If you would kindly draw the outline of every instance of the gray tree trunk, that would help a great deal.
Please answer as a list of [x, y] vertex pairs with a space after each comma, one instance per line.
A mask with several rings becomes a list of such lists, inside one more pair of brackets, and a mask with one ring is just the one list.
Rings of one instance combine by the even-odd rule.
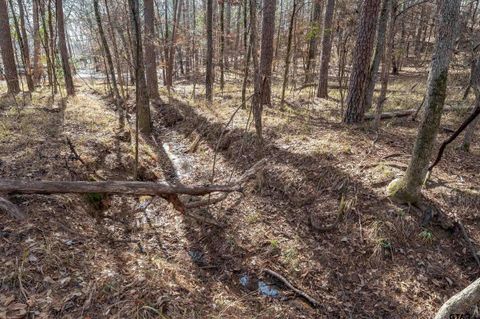
[[393, 50], [395, 34], [396, 30], [395, 28], [396, 22], [396, 17], [395, 19], [397, 5], [396, 0], [392, 0], [390, 11], [390, 19], [388, 29], [388, 38], [387, 49], [384, 56], [383, 61], [381, 75], [381, 89], [380, 94], [377, 101], [375, 114], [374, 127], [377, 128], [379, 127], [380, 119], [383, 109], [384, 104], [386, 100], [386, 96], [388, 85], [390, 72], [390, 68], [393, 56]]
[[33, 77], [31, 64], [30, 55], [29, 43], [26, 30], [26, 26], [25, 11], [24, 4], [22, 0], [18, 0], [19, 13], [20, 21], [19, 25], [21, 37], [21, 46], [23, 59], [25, 67], [25, 72], [27, 83], [28, 88], [30, 92], [33, 92], [35, 88]]
[[33, 14], [33, 79], [35, 84], [38, 84], [42, 76], [43, 70], [40, 62], [41, 50], [40, 26], [39, 19], [39, 7], [38, 0], [33, 0], [33, 4], [32, 8]]
[[310, 33], [308, 34], [309, 38], [308, 51], [306, 66], [305, 83], [307, 84], [313, 81], [314, 71], [316, 67], [316, 58], [318, 46], [318, 42], [320, 30], [321, 19], [323, 8], [323, 0], [314, 0], [313, 7], [313, 11], [311, 16], [310, 27]]
[[115, 102], [119, 116], [120, 124], [123, 128], [124, 122], [124, 112], [123, 114], [121, 99], [117, 83], [112, 56], [109, 47], [105, 34], [103, 27], [100, 13], [98, 0], [93, 0], [94, 12], [98, 28], [100, 38], [107, 62], [108, 66], [108, 70], [110, 74], [110, 78], [112, 85], [112, 89], [114, 97]]
[[220, 53], [219, 61], [220, 67], [220, 88], [223, 93], [225, 78], [224, 72], [225, 70], [225, 18], [224, 20], [225, 12], [225, 3], [224, 1], [220, 1]]
[[213, 47], [213, 0], [206, 0], [207, 4], [206, 17], [206, 24], [207, 42], [206, 65], [206, 79], [205, 83], [206, 87], [206, 99], [209, 103], [213, 101], [213, 80], [214, 82], [213, 57], [214, 50]]
[[382, 6], [379, 19], [377, 30], [377, 39], [375, 51], [372, 63], [370, 67], [369, 73], [367, 79], [367, 83], [365, 95], [365, 110], [369, 110], [371, 108], [375, 85], [377, 79], [377, 75], [382, 58], [384, 55], [385, 42], [387, 25], [391, 8], [392, 0], [382, 0]]
[[431, 63], [429, 76], [427, 82], [427, 90], [425, 96], [425, 110], [422, 115], [412, 156], [404, 177], [394, 180], [387, 188], [388, 194], [401, 200], [407, 202], [417, 202], [420, 198], [421, 187], [424, 183], [435, 140], [437, 136], [446, 96], [446, 91], [449, 65], [456, 35], [456, 31], [459, 15], [461, 0], [450, 0], [446, 1], [442, 1], [439, 14], [436, 42], [435, 48]]
[[144, 65], [141, 30], [140, 23], [140, 18], [138, 0], [129, 0], [129, 7], [133, 36], [133, 45], [134, 65], [135, 73], [136, 95], [136, 104], [138, 129], [137, 132], [139, 131], [145, 134], [151, 134], [151, 119], [148, 94], [146, 84]]
[[275, 22], [276, 0], [263, 0], [263, 7], [262, 30], [260, 65], [260, 76], [262, 84], [261, 91], [261, 105], [271, 105], [271, 83], [272, 71], [273, 49], [273, 43], [275, 28]]
[[69, 62], [69, 58], [66, 40], [64, 21], [63, 4], [63, 0], [56, 0], [56, 7], [57, 29], [59, 46], [65, 82], [66, 87], [67, 95], [71, 96], [75, 94], [74, 84], [73, 81], [72, 74]]
[[154, 4], [152, 0], [145, 0], [144, 3], [145, 44], [144, 43], [145, 51], [145, 64], [146, 74], [147, 88], [150, 99], [159, 99], [157, 68], [156, 60], [155, 43]]
[[293, 32], [297, 7], [297, 0], [293, 0], [293, 6], [290, 21], [288, 33], [287, 44], [287, 46], [285, 58], [285, 64], [284, 71], [282, 88], [281, 97], [281, 102], [282, 106], [283, 106], [285, 95], [286, 88], [288, 80], [288, 75], [289, 71], [290, 61], [292, 42]]
[[[473, 89], [475, 94], [476, 103], [476, 107], [480, 109], [480, 58], [474, 61], [470, 81], [470, 85]], [[480, 117], [477, 117], [466, 129], [463, 142], [461, 147], [466, 151], [470, 151], [470, 146], [473, 140], [478, 124], [480, 121]]]
[[4, 67], [5, 77], [7, 84], [9, 94], [16, 94], [20, 92], [20, 89], [13, 48], [11, 35], [10, 30], [8, 13], [6, 1], [4, 0], [0, 0], [0, 46], [2, 59]]
[[254, 93], [252, 99], [252, 109], [254, 117], [255, 127], [257, 135], [257, 150], [261, 150], [263, 148], [262, 125], [262, 105], [261, 101], [262, 87], [260, 72], [258, 65], [257, 37], [257, 7], [256, 0], [250, 0], [250, 47], [253, 64], [254, 82]]
[[375, 37], [377, 17], [380, 0], [365, 0], [357, 30], [357, 38], [355, 47], [353, 53], [353, 64], [350, 79], [346, 103], [347, 107], [344, 115], [343, 122], [348, 123], [357, 123], [362, 121], [365, 113], [365, 96], [367, 85], [367, 79], [371, 61]]
[[333, 26], [333, 20], [335, 4], [335, 0], [328, 0], [326, 5], [323, 29], [322, 44], [322, 48], [320, 62], [319, 82], [317, 90], [317, 97], [322, 98], [328, 98], [328, 76], [330, 59], [331, 55]]

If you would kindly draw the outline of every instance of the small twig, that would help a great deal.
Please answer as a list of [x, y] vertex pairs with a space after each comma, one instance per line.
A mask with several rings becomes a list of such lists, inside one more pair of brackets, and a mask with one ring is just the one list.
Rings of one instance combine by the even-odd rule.
[[269, 269], [263, 269], [263, 272], [279, 280], [295, 293], [303, 298], [309, 302], [313, 307], [317, 307], [321, 304], [315, 299], [306, 293], [293, 286], [286, 278], [274, 271]]
[[79, 160], [82, 164], [86, 166], [86, 163], [85, 163], [77, 152], [73, 144], [69, 138], [70, 137], [66, 137], [66, 141], [70, 149], [70, 150], [75, 157], [75, 159]]

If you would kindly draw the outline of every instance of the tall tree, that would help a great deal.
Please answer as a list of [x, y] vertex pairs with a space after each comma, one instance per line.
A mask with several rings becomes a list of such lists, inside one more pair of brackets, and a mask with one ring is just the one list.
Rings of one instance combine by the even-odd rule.
[[389, 13], [391, 9], [391, 4], [392, 0], [382, 0], [382, 7], [380, 13], [377, 31], [376, 42], [376, 46], [374, 55], [367, 78], [366, 90], [364, 98], [365, 111], [371, 109], [375, 85], [376, 83], [378, 70], [384, 53], [386, 34], [387, 26], [389, 17]]
[[[470, 84], [474, 91], [475, 95], [475, 108], [480, 108], [480, 58], [476, 58], [472, 63], [474, 66], [471, 71], [472, 72], [471, 77]], [[462, 148], [467, 152], [470, 150], [470, 146], [473, 140], [475, 132], [477, 128], [480, 121], [480, 117], [477, 116], [470, 124], [466, 129], [464, 139], [462, 144]]]
[[99, 6], [99, 0], [93, 0], [94, 10], [96, 20], [99, 34], [103, 50], [104, 51], [108, 66], [108, 70], [110, 75], [110, 79], [112, 84], [112, 89], [117, 110], [119, 114], [120, 124], [122, 127], [124, 124], [124, 114], [122, 108], [122, 104], [116, 78], [112, 56], [110, 50], [105, 34], [103, 27], [102, 22]]
[[396, 20], [397, 4], [396, 0], [392, 0], [390, 11], [390, 17], [388, 27], [388, 33], [387, 37], [388, 39], [387, 48], [385, 53], [383, 57], [383, 61], [381, 73], [381, 88], [379, 96], [376, 105], [374, 125], [375, 129], [379, 127], [381, 113], [382, 113], [384, 103], [386, 99], [386, 96], [390, 73], [390, 68], [393, 56], [393, 48], [394, 44]]
[[214, 79], [213, 66], [213, 0], [206, 0], [207, 4], [206, 17], [206, 22], [207, 44], [206, 69], [206, 78], [205, 82], [206, 88], [206, 99], [209, 103], [213, 101], [213, 83]]
[[323, 1], [321, 0], [314, 0], [313, 4], [313, 10], [311, 15], [310, 28], [308, 35], [308, 50], [306, 66], [305, 83], [309, 83], [313, 81], [314, 70], [316, 66], [317, 44], [319, 36], [321, 19], [323, 6], [322, 7]]
[[220, 54], [219, 58], [220, 70], [220, 87], [222, 92], [223, 92], [225, 79], [224, 77], [225, 61], [225, 21], [224, 17], [225, 13], [225, 0], [220, 0]]
[[173, 85], [173, 79], [174, 67], [176, 46], [177, 26], [180, 19], [182, 0], [177, 0], [174, 2], [173, 15], [173, 24], [172, 31], [170, 37], [168, 41], [167, 51], [166, 80], [166, 85], [169, 90]]
[[40, 60], [41, 50], [40, 26], [39, 15], [39, 0], [33, 0], [33, 4], [32, 8], [33, 14], [33, 78], [35, 85], [39, 82], [42, 75], [42, 68]]
[[323, 25], [322, 48], [321, 54], [320, 65], [319, 82], [317, 92], [317, 97], [322, 98], [328, 98], [328, 76], [331, 53], [332, 43], [333, 20], [335, 5], [335, 0], [327, 0], [327, 5], [326, 5], [324, 21]]
[[250, 8], [250, 49], [252, 57], [253, 64], [254, 80], [254, 93], [252, 99], [252, 109], [254, 117], [255, 127], [257, 135], [257, 150], [261, 151], [263, 148], [262, 123], [262, 104], [261, 100], [262, 90], [262, 86], [260, 72], [258, 65], [257, 34], [257, 5], [256, 0], [249, 0]]
[[22, 58], [25, 68], [25, 74], [29, 91], [32, 92], [34, 91], [34, 84], [31, 65], [29, 44], [27, 35], [26, 26], [25, 9], [23, 0], [18, 0], [19, 14], [20, 20], [18, 25], [20, 30], [19, 35], [19, 39], [21, 44]]
[[242, 85], [242, 93], [241, 95], [242, 105], [245, 109], [246, 105], [246, 96], [247, 84], [249, 76], [250, 62], [252, 50], [252, 41], [249, 46], [247, 39], [248, 32], [247, 25], [248, 24], [247, 17], [247, 11], [249, 7], [249, 0], [244, 0], [244, 13], [243, 17], [244, 21], [244, 34], [243, 32], [244, 40], [244, 73]]
[[158, 81], [156, 60], [155, 45], [155, 29], [154, 8], [154, 4], [153, 0], [144, 0], [144, 12], [145, 34], [145, 59], [146, 77], [148, 93], [151, 99], [159, 99]]
[[133, 37], [133, 50], [135, 75], [136, 93], [136, 133], [141, 132], [145, 134], [151, 134], [151, 118], [149, 102], [149, 98], [146, 85], [143, 51], [142, 46], [142, 41], [140, 17], [138, 0], [128, 0]]
[[365, 113], [364, 97], [366, 93], [367, 80], [374, 43], [378, 10], [379, 8], [380, 0], [365, 0], [362, 8], [362, 12], [357, 29], [357, 37], [355, 47], [353, 53], [353, 62], [346, 103], [347, 107], [343, 120], [346, 123], [354, 123], [362, 121]]
[[64, 19], [63, 4], [63, 0], [56, 0], [56, 7], [57, 29], [59, 46], [65, 82], [66, 87], [67, 95], [71, 96], [75, 94], [75, 90], [70, 66], [69, 61], [69, 56], [67, 46], [65, 28]]
[[264, 0], [263, 5], [262, 32], [260, 64], [261, 90], [261, 105], [271, 105], [271, 84], [272, 70], [273, 48], [273, 44], [275, 29], [275, 22], [276, 0]]
[[440, 6], [435, 49], [432, 58], [425, 97], [425, 109], [422, 115], [411, 159], [404, 177], [398, 178], [391, 182], [387, 189], [390, 196], [393, 196], [403, 201], [410, 202], [417, 202], [420, 197], [420, 192], [426, 176], [429, 162], [433, 151], [433, 146], [438, 132], [445, 99], [448, 73], [451, 54], [452, 54], [460, 8], [461, 0], [447, 0], [441, 2]]
[[257, 145], [258, 155], [261, 156], [263, 148], [262, 120], [263, 104], [270, 104], [271, 86], [271, 79], [273, 51], [274, 20], [275, 8], [275, 0], [265, 0], [263, 3], [262, 36], [260, 66], [258, 64], [257, 41], [256, 12], [256, 0], [250, 1], [250, 41], [253, 64], [254, 76], [254, 92], [252, 100], [252, 108], [257, 136]]
[[7, 84], [8, 92], [11, 94], [16, 94], [20, 92], [20, 89], [13, 48], [12, 40], [10, 31], [8, 11], [7, 8], [6, 0], [0, 0], [0, 46], [2, 59], [5, 71], [5, 77]]
[[297, 7], [298, 3], [296, 2], [299, 0], [293, 0], [293, 4], [288, 33], [287, 42], [287, 46], [285, 58], [285, 64], [284, 71], [282, 88], [281, 97], [281, 101], [282, 105], [283, 105], [285, 97], [285, 92], [287, 84], [290, 62], [291, 51], [293, 34], [295, 21], [295, 16], [297, 12]]

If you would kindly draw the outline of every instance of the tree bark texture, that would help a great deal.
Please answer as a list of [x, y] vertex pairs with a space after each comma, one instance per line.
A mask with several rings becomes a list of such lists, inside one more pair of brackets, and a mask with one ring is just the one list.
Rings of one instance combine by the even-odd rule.
[[0, 46], [5, 75], [5, 79], [7, 83], [8, 91], [11, 94], [16, 94], [20, 92], [20, 89], [14, 54], [11, 34], [10, 32], [9, 19], [6, 0], [0, 0]]
[[322, 98], [328, 98], [328, 76], [332, 45], [333, 21], [335, 4], [335, 0], [327, 0], [323, 27], [322, 44], [322, 48], [320, 61], [319, 82], [317, 92], [317, 97]]
[[145, 0], [144, 3], [145, 45], [145, 62], [146, 76], [147, 86], [148, 92], [150, 99], [159, 99], [158, 80], [157, 69], [155, 43], [156, 38], [155, 33], [154, 4], [152, 0]]
[[63, 0], [56, 0], [56, 9], [57, 29], [59, 45], [60, 52], [65, 83], [66, 87], [67, 95], [71, 96], [75, 94], [75, 91], [72, 74], [69, 61], [69, 56], [67, 46], [65, 29], [63, 7]]
[[365, 100], [364, 96], [366, 92], [368, 72], [371, 64], [372, 54], [374, 44], [377, 18], [380, 0], [365, 0], [362, 9], [362, 13], [358, 24], [356, 44], [353, 53], [353, 62], [346, 103], [346, 111], [343, 120], [344, 123], [357, 123], [362, 121], [365, 111]]

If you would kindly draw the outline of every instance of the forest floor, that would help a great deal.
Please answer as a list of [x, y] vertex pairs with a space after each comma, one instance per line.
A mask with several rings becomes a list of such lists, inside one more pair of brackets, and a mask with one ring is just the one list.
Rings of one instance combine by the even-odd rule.
[[[430, 318], [447, 298], [478, 277], [480, 271], [462, 235], [452, 222], [461, 220], [474, 243], [480, 250], [480, 144], [475, 142], [470, 153], [456, 149], [457, 143], [448, 148], [444, 159], [435, 170], [424, 191], [427, 202], [441, 212], [429, 222], [421, 211], [391, 202], [385, 195], [385, 186], [406, 169], [418, 124], [406, 118], [383, 121], [378, 135], [369, 125], [351, 126], [341, 124], [337, 91], [332, 91], [330, 100], [312, 99], [308, 88], [302, 91], [290, 91], [289, 104], [281, 108], [274, 98], [274, 107], [266, 107], [264, 121], [266, 169], [242, 194], [232, 194], [222, 203], [194, 211], [197, 219], [179, 213], [163, 200], [144, 197], [81, 195], [19, 195], [10, 197], [29, 217], [21, 222], [0, 211], [0, 318], [362, 318]], [[39, 90], [30, 97], [21, 94], [16, 101], [6, 97], [0, 100], [0, 173], [2, 178], [57, 180], [132, 180], [134, 148], [130, 136], [118, 130], [117, 116], [109, 99], [98, 93], [103, 86], [93, 83], [96, 92], [78, 80], [78, 94], [64, 103], [58, 95], [53, 102], [47, 89]], [[178, 82], [170, 100], [162, 89], [162, 103], [152, 103], [154, 129], [153, 138], [142, 139], [140, 176], [144, 180], [191, 184], [207, 183], [211, 177], [213, 160], [216, 154], [215, 182], [222, 183], [238, 176], [255, 163], [255, 132], [248, 123], [249, 111], [240, 108], [220, 143], [219, 137], [231, 115], [238, 109], [240, 98], [239, 78], [232, 78], [210, 107], [203, 106], [202, 87], [198, 86], [196, 100], [192, 100], [192, 84]], [[414, 108], [421, 102], [426, 73], [407, 72], [393, 79], [386, 109]], [[284, 276], [295, 286], [319, 301], [320, 305], [315, 309], [283, 285], [262, 273], [263, 268], [269, 268]], [[466, 73], [454, 71], [449, 86], [448, 105], [465, 105], [460, 99]], [[442, 128], [455, 128], [467, 113], [451, 112], [444, 116]], [[448, 130], [442, 130], [439, 142], [449, 135]], [[215, 220], [220, 226], [199, 220]], [[74, 155], [68, 140], [82, 160]]]

